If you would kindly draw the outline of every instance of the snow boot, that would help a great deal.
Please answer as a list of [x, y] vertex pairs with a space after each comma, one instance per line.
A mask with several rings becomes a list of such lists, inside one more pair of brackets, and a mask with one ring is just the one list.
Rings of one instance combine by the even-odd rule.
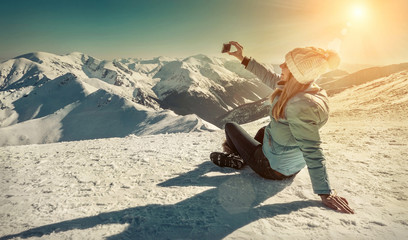
[[242, 158], [238, 155], [231, 153], [231, 154], [220, 152], [214, 152], [210, 154], [210, 158], [213, 163], [221, 167], [230, 167], [236, 169], [240, 169], [245, 166], [245, 164]]

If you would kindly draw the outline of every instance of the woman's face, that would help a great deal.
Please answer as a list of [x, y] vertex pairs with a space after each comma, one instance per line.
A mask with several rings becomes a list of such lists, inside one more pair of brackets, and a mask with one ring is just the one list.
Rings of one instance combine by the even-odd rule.
[[281, 64], [280, 67], [282, 71], [280, 72], [282, 72], [280, 78], [281, 81], [288, 81], [290, 77], [291, 74], [286, 64], [286, 62], [285, 62]]

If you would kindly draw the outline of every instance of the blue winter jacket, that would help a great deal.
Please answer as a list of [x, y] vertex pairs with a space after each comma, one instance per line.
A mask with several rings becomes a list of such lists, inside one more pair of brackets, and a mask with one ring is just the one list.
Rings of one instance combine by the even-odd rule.
[[[313, 84], [306, 90], [296, 95], [289, 100], [286, 106], [285, 111], [286, 119], [280, 119], [277, 121], [271, 116], [271, 122], [265, 129], [265, 133], [263, 143], [263, 152], [270, 162], [271, 168], [285, 175], [290, 175], [299, 171], [306, 165], [307, 165], [313, 188], [315, 194], [329, 194], [331, 190], [325, 164], [325, 158], [321, 146], [321, 141], [319, 133], [319, 129], [327, 122], [329, 113], [327, 93]], [[252, 58], [246, 68], [260, 79], [264, 83], [273, 89], [277, 88], [277, 84], [281, 76], [269, 70]], [[278, 96], [272, 103], [272, 107], [277, 102]]]

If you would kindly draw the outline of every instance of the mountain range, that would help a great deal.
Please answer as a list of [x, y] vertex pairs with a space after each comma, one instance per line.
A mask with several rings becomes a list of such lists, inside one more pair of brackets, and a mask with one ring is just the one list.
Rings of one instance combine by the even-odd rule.
[[76, 52], [65, 55], [59, 55], [42, 52], [37, 52], [19, 56], [0, 63], [0, 145], [12, 145], [88, 139], [106, 137], [121, 137], [132, 133], [137, 135], [208, 130], [217, 129], [211, 122], [215, 122], [217, 117], [243, 104], [258, 100], [270, 94], [271, 90], [242, 67], [239, 62], [220, 58], [211, 58], [204, 55], [197, 55], [182, 59], [160, 57], [148, 60], [133, 58], [129, 59], [101, 60], [85, 54]]
[[[207, 56], [200, 54], [181, 59], [177, 58], [161, 57], [150, 59], [129, 58], [125, 59], [103, 60], [78, 52], [62, 55], [40, 52], [21, 55], [0, 63], [0, 145], [14, 145], [92, 139], [97, 138], [122, 137], [131, 134], [139, 135], [214, 130], [222, 127], [227, 120], [242, 123], [250, 122], [268, 115], [269, 108], [266, 102], [272, 90], [260, 81], [237, 61]], [[408, 68], [408, 63], [388, 66], [367, 68], [351, 74], [342, 70], [336, 70], [322, 76], [317, 82], [332, 95], [342, 91], [350, 86], [362, 84]], [[278, 66], [270, 64], [264, 64], [273, 71]]]

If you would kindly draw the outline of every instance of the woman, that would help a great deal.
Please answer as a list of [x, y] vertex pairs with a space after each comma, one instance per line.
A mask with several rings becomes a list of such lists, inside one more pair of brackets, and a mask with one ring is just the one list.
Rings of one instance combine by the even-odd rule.
[[257, 173], [264, 178], [278, 180], [292, 178], [307, 164], [314, 192], [319, 195], [326, 206], [344, 213], [355, 213], [349, 206], [346, 199], [333, 194], [329, 182], [325, 165], [325, 159], [322, 151], [319, 130], [327, 121], [329, 112], [328, 101], [325, 91], [319, 88], [314, 82], [320, 75], [325, 73], [329, 70], [337, 68], [340, 60], [336, 53], [322, 49], [311, 47], [295, 49], [286, 54], [284, 63], [280, 65], [282, 72], [280, 76], [268, 70], [253, 59], [243, 56], [243, 47], [238, 43], [231, 40], [230, 44], [236, 47], [236, 52], [227, 52], [241, 61], [245, 68], [254, 74], [267, 85], [275, 90], [271, 96], [271, 121], [269, 125], [261, 129], [253, 139], [237, 123], [229, 123], [225, 124], [226, 141], [223, 145], [225, 151], [211, 153], [210, 158], [217, 165], [223, 167], [231, 167], [239, 169], [247, 164]]

